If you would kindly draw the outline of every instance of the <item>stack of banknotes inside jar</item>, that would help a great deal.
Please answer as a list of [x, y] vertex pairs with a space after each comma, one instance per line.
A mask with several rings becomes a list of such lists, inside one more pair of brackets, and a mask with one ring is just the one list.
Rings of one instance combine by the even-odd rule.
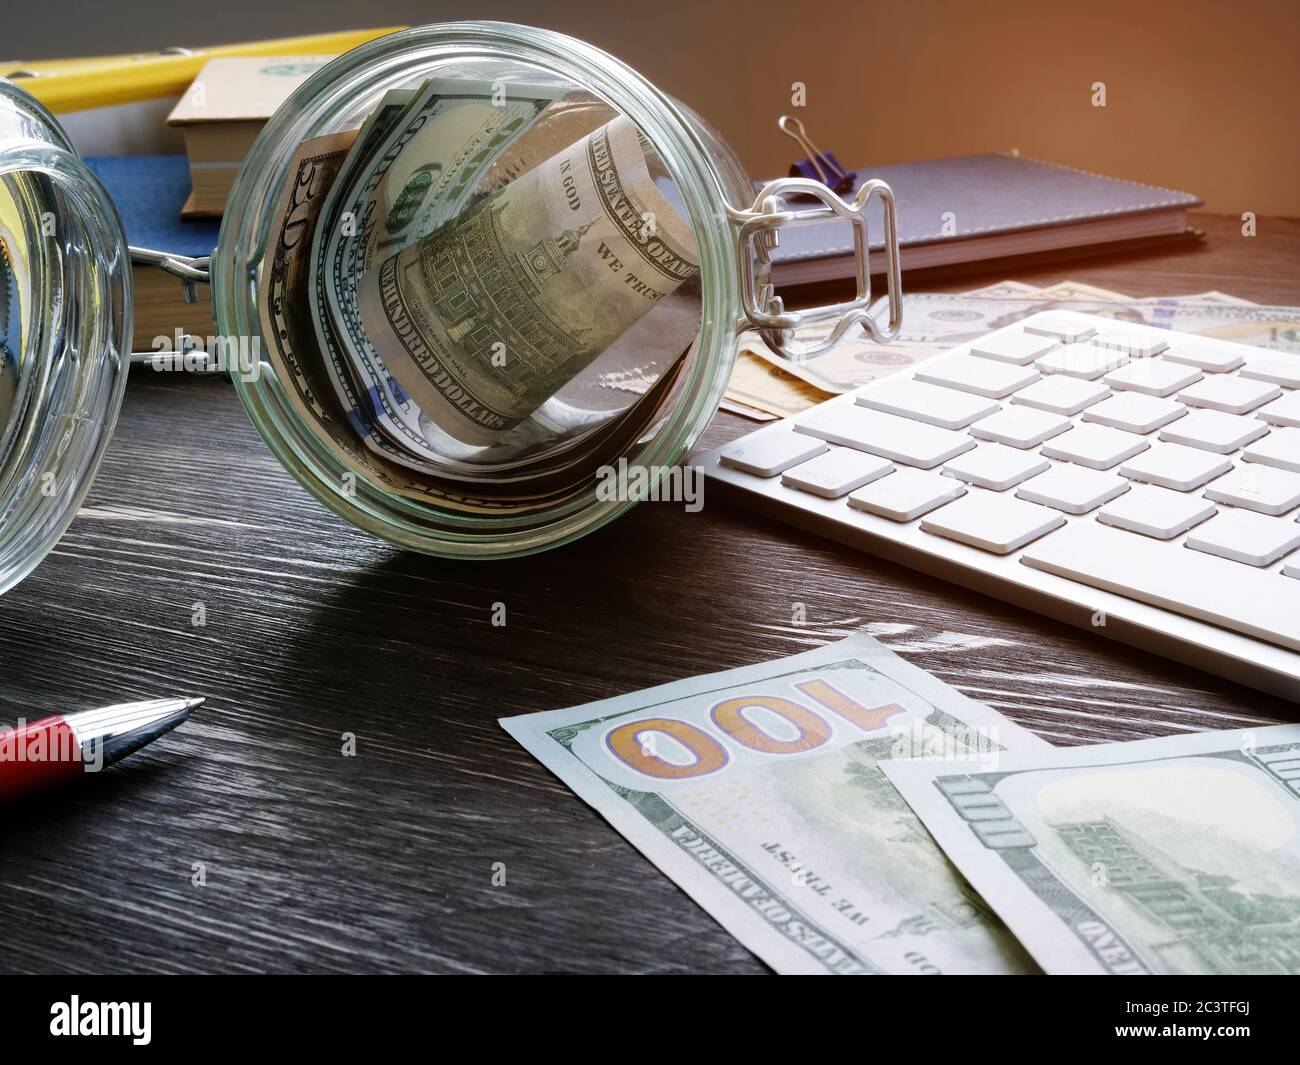
[[650, 431], [669, 408], [700, 330], [699, 258], [682, 200], [653, 148], [630, 121], [592, 95], [555, 86], [440, 78], [388, 92], [358, 128], [306, 140], [292, 156], [257, 281], [265, 353], [293, 403], [348, 469], [411, 498], [500, 516], [558, 505], [590, 487], [593, 472]]

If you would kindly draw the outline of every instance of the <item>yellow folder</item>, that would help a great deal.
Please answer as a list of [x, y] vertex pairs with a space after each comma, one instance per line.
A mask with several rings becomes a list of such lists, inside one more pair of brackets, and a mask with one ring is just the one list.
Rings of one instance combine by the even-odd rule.
[[184, 93], [208, 59], [221, 56], [337, 54], [405, 27], [386, 27], [191, 49], [170, 49], [158, 53], [30, 61], [0, 61], [0, 75], [13, 79], [56, 114], [176, 97]]

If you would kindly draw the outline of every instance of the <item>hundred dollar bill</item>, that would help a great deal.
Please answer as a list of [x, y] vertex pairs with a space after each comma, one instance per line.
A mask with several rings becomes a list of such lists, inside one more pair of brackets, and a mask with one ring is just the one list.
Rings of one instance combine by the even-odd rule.
[[1300, 353], [1300, 307], [1261, 305], [1175, 297], [1128, 300], [1074, 298], [1064, 299], [968, 297], [954, 294], [918, 293], [904, 295], [904, 314], [898, 342], [953, 346], [965, 343], [1038, 312], [1057, 307], [1114, 319], [1120, 323], [1144, 324], [1205, 337], [1229, 340], [1278, 351]]
[[726, 392], [726, 399], [737, 405], [780, 417], [790, 417], [832, 398], [831, 394], [810, 384], [755, 356], [749, 350], [741, 350], [738, 355]]
[[347, 394], [348, 403], [341, 403], [324, 369], [309, 307], [308, 279], [313, 239], [329, 191], [357, 135], [355, 130], [304, 141], [291, 158], [274, 216], [266, 255], [257, 270], [257, 289], [263, 354], [271, 368], [274, 381], [298, 416], [314, 427], [313, 435], [357, 478], [353, 490], [362, 491], [367, 481], [385, 490], [428, 505], [467, 514], [522, 514], [550, 508], [572, 495], [572, 485], [563, 483], [523, 493], [470, 494], [420, 476], [362, 445], [357, 437], [358, 411], [355, 394]]
[[692, 229], [656, 186], [646, 159], [649, 147], [629, 120], [620, 116], [364, 274], [359, 291], [360, 323], [380, 359], [411, 399], [445, 431], [468, 444], [489, 444], [533, 412], [656, 305], [699, 271]]
[[915, 756], [975, 757], [994, 767], [1007, 749], [1041, 752], [1048, 744], [896, 656], [861, 632], [834, 645], [772, 662], [682, 681], [570, 709], [502, 719], [505, 729], [627, 838], [742, 943], [780, 973], [897, 974], [1036, 971], [1019, 945], [954, 871], [878, 768], [890, 760]]
[[32, 296], [24, 249], [22, 213], [5, 184], [0, 184], [0, 345], [3, 349], [6, 363], [15, 368], [21, 360], [29, 333], [28, 318]]
[[1191, 302], [1195, 301], [1211, 303], [1224, 303], [1248, 306], [1257, 306], [1256, 302], [1222, 292], [1218, 290], [1208, 290], [1202, 293], [1184, 295], [1176, 297], [1180, 302]]
[[[484, 83], [440, 79], [430, 82], [423, 91], [433, 104], [413, 110], [410, 120], [419, 127], [387, 165], [374, 185], [370, 221], [362, 234], [361, 274], [424, 237], [460, 212], [471, 200], [503, 187], [610, 120], [616, 113], [594, 97], [575, 92], [558, 99], [559, 86], [518, 84]], [[554, 144], [556, 133], [569, 139]]]
[[[1280, 350], [1300, 352], [1300, 308], [1273, 308], [1265, 314], [1223, 312], [1223, 306], [1260, 310], [1256, 304], [1216, 291], [1192, 295], [1139, 300], [1077, 281], [1063, 281], [1043, 289], [1009, 280], [962, 294], [918, 293], [905, 295], [904, 328], [898, 340], [889, 344], [875, 344], [862, 334], [851, 334], [828, 353], [799, 364], [777, 355], [754, 334], [744, 338], [744, 351], [828, 393], [849, 391], [1036, 312], [1059, 307], [1113, 318], [1123, 322], [1143, 323]], [[801, 339], [817, 340], [829, 327], [801, 332]]]
[[1036, 299], [1113, 301], [1122, 301], [1128, 299], [1124, 294], [1079, 281], [1065, 280], [1042, 288], [1030, 297]]
[[951, 859], [1048, 973], [1083, 974], [1185, 974], [1300, 973], [1300, 725], [1295, 724], [1006, 756], [994, 770], [976, 765], [887, 762], [885, 771]]
[[[839, 394], [911, 367], [945, 350], [945, 345], [937, 343], [897, 343], [879, 344], [864, 336], [848, 336], [826, 353], [804, 362], [794, 362], [776, 354], [755, 334], [745, 339], [743, 350], [774, 367], [801, 380], [826, 393]], [[819, 328], [800, 333], [800, 340], [815, 341], [826, 335]]]
[[437, 427], [405, 392], [379, 358], [359, 317], [356, 289], [376, 254], [391, 254], [461, 210], [494, 159], [545, 109], [559, 91], [557, 87], [512, 85], [508, 94], [500, 97], [489, 82], [433, 79], [416, 91], [398, 90], [387, 94], [361, 132], [324, 209], [325, 222], [317, 231], [313, 268], [317, 332], [335, 388], [345, 402], [354, 391], [365, 413], [362, 437], [368, 447], [399, 463], [429, 474], [443, 472], [446, 454]]
[[983, 296], [995, 298], [1011, 298], [1031, 296], [1039, 292], [1038, 286], [1009, 279], [984, 286], [978, 289], [966, 291], [963, 295], [970, 296]]
[[[876, 344], [860, 333], [846, 337], [827, 353], [805, 362], [794, 362], [774, 352], [756, 332], [742, 336], [742, 352], [728, 389], [728, 398], [766, 410], [775, 410], [785, 406], [781, 376], [760, 382], [744, 364], [744, 355], [766, 362], [779, 373], [797, 378], [823, 392], [832, 395], [851, 390], [925, 360], [945, 349], [946, 345], [935, 343], [911, 344]], [[1012, 280], [1007, 280], [962, 294], [967, 297], [1041, 299], [1039, 287]], [[805, 342], [823, 339], [830, 333], [830, 324], [800, 331], [800, 339]]]
[[[429, 104], [430, 97], [413, 90], [393, 90], [386, 94], [358, 132], [351, 133], [351, 146], [331, 183], [324, 184], [312, 233], [311, 255], [294, 256], [311, 270], [303, 285], [312, 294], [309, 304], [322, 370], [344, 410], [346, 422], [365, 447], [378, 458], [422, 475], [416, 481], [427, 486], [429, 477], [450, 478], [469, 483], [483, 483], [486, 469], [499, 484], [516, 479], [513, 471], [520, 465], [519, 454], [530, 455], [534, 444], [545, 443], [557, 453], [550, 463], [553, 473], [564, 467], [575, 471], [585, 461], [572, 446], [567, 457], [559, 445], [579, 437], [596, 449], [604, 436], [615, 438], [631, 430], [623, 414], [602, 415], [607, 404], [588, 409], [563, 403], [559, 397], [547, 406], [546, 416], [539, 415], [517, 429], [495, 449], [469, 448], [441, 434], [403, 393], [376, 358], [372, 371], [353, 358], [370, 349], [350, 347], [340, 339], [336, 309], [331, 305], [323, 263], [330, 243], [322, 234], [346, 234], [356, 229], [356, 215], [340, 206], [356, 202], [337, 189], [359, 179], [348, 171], [367, 164], [392, 129], [407, 122], [414, 106], [435, 117], [424, 123], [407, 147], [422, 154], [427, 147], [423, 138], [431, 128], [455, 134], [437, 123], [443, 113]], [[656, 344], [665, 349], [674, 344], [679, 355], [698, 330], [698, 313], [684, 317], [682, 308], [664, 304], [652, 314], [653, 344], [648, 344], [639, 324], [624, 337], [639, 353]], [[417, 210], [411, 198], [400, 213], [418, 230], [426, 213], [446, 206], [432, 194], [443, 185], [426, 185], [419, 175], [399, 170], [420, 202]], [[455, 111], [476, 112], [464, 94], [483, 93], [480, 83], [440, 82], [435, 86], [454, 95]], [[561, 115], [565, 129], [593, 121], [575, 102]], [[513, 142], [510, 160], [513, 171], [521, 165], [519, 142]], [[672, 359], [660, 359], [657, 377], [671, 369]], [[472, 467], [456, 460], [471, 453], [477, 461]], [[520, 114], [493, 108], [493, 114]], [[488, 155], [500, 144], [494, 141]], [[531, 472], [539, 471], [534, 459]]]
[[[16, 427], [13, 413], [18, 405], [19, 384], [24, 358], [25, 332], [23, 326], [23, 309], [27, 294], [20, 289], [14, 261], [17, 257], [4, 232], [0, 229], [0, 423], [7, 427], [7, 431], [0, 431], [0, 454], [6, 453], [9, 445], [9, 437]], [[0, 187], [0, 196], [5, 195]]]

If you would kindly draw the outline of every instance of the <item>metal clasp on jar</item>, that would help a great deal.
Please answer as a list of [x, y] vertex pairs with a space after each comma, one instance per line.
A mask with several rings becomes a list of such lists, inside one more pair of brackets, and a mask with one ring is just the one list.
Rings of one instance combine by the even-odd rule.
[[[745, 316], [775, 352], [792, 361], [803, 361], [828, 351], [858, 323], [877, 342], [888, 342], [896, 336], [902, 319], [901, 279], [894, 198], [891, 188], [882, 180], [865, 181], [850, 203], [820, 182], [802, 178], [788, 178], [771, 181], [759, 193], [750, 210], [727, 208], [731, 222], [736, 225], [740, 254], [741, 292]], [[772, 253], [778, 246], [781, 228], [809, 225], [839, 219], [852, 225], [857, 290], [854, 300], [787, 312], [771, 281]], [[883, 325], [870, 311], [872, 301], [867, 206], [878, 195], [884, 210], [884, 249], [887, 290], [888, 323]], [[836, 320], [829, 334], [814, 343], [800, 345], [795, 334], [801, 327]], [[797, 195], [813, 197], [820, 205], [802, 210], [782, 209], [782, 197]]]
[[[210, 284], [210, 256], [193, 257], [130, 245], [128, 249], [132, 264], [156, 266], [179, 279], [185, 304], [195, 304], [199, 298], [197, 284]], [[214, 368], [205, 354], [192, 358], [184, 367], [202, 373], [213, 372]], [[130, 357], [131, 365], [144, 365], [157, 357], [158, 353], [154, 351], [132, 351]], [[202, 338], [185, 337], [198, 347], [202, 347]]]

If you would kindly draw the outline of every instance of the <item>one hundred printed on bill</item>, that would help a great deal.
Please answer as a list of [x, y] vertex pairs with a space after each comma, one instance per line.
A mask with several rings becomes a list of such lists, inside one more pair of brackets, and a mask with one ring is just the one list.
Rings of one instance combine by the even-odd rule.
[[1300, 974], [1300, 725], [1292, 724], [1006, 756], [996, 770], [970, 766], [891, 762], [883, 768], [949, 856], [1047, 972], [1077, 974]]
[[895, 655], [863, 633], [833, 645], [772, 662], [682, 681], [570, 709], [502, 719], [506, 730], [605, 818], [741, 942], [780, 973], [1016, 973], [1037, 971], [1016, 941], [943, 857], [877, 765], [896, 757], [976, 757], [993, 766], [1006, 750], [1042, 751], [1048, 744]]

